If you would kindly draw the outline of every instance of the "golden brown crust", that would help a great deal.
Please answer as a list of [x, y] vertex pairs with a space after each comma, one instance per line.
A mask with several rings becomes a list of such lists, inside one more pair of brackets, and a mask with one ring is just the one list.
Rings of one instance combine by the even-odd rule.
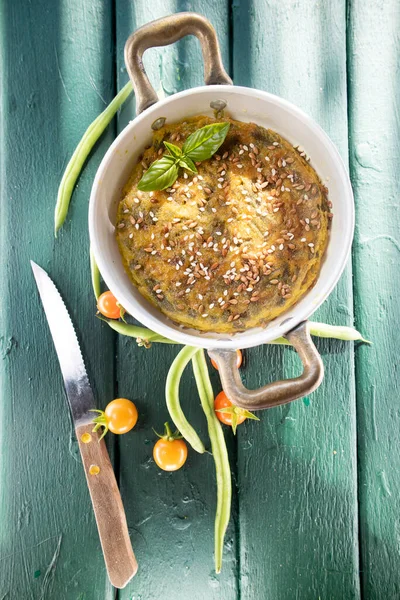
[[216, 121], [207, 117], [195, 117], [178, 124], [166, 125], [154, 134], [153, 145], [144, 152], [142, 162], [136, 165], [125, 189], [118, 211], [116, 235], [124, 265], [133, 282], [144, 296], [175, 322], [204, 331], [231, 333], [257, 326], [264, 326], [297, 302], [316, 281], [327, 243], [330, 212], [326, 189], [304, 155], [276, 133], [251, 123], [243, 123], [226, 118], [231, 124], [226, 140], [216, 156], [199, 164], [197, 177], [182, 171], [172, 189], [152, 192], [139, 192], [136, 186], [147, 167], [164, 152], [163, 140], [182, 146], [188, 135], [198, 128]]

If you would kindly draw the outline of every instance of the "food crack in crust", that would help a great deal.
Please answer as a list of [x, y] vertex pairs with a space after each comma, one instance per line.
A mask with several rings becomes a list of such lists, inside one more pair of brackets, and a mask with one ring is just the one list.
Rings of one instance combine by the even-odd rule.
[[[328, 240], [329, 222], [332, 215], [326, 189], [302, 152], [276, 133], [251, 123], [244, 123], [227, 118], [217, 120], [201, 115], [179, 123], [166, 125], [154, 133], [152, 146], [145, 150], [140, 161], [134, 168], [118, 208], [116, 235], [124, 266], [131, 279], [142, 295], [172, 320], [182, 325], [204, 331], [232, 333], [267, 324], [297, 302], [316, 281]], [[142, 192], [138, 190], [138, 183], [150, 164], [166, 152], [163, 140], [181, 147], [188, 136], [203, 125], [222, 121], [231, 123], [228, 134], [218, 153], [208, 160], [197, 164], [198, 174], [194, 175], [181, 169], [178, 178], [171, 188], [162, 191]]]

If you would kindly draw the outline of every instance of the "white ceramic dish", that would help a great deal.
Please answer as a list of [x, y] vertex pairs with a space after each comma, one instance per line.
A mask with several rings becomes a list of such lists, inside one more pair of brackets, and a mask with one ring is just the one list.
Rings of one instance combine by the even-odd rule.
[[[100, 271], [107, 285], [127, 311], [144, 325], [162, 335], [182, 344], [226, 351], [255, 346], [269, 342], [278, 337], [283, 336], [310, 317], [328, 296], [336, 284], [347, 262], [353, 237], [354, 223], [354, 205], [351, 184], [344, 164], [335, 146], [320, 126], [296, 106], [277, 96], [258, 90], [230, 85], [209, 85], [184, 91], [154, 104], [142, 112], [120, 133], [103, 158], [94, 181], [90, 200], [89, 225], [91, 244]], [[234, 335], [204, 333], [191, 329], [185, 329], [174, 323], [148, 302], [133, 285], [124, 269], [115, 236], [116, 211], [123, 189], [139, 156], [152, 139], [152, 123], [161, 116], [169, 122], [175, 122], [194, 115], [214, 115], [210, 104], [217, 100], [226, 102], [226, 111], [235, 119], [247, 122], [252, 121], [264, 127], [273, 129], [292, 143], [303, 148], [321, 179], [328, 186], [334, 214], [326, 255], [317, 282], [296, 305], [264, 328], [251, 329]], [[151, 45], [161, 45], [161, 43], [149, 43], [152, 34], [151, 23], [135, 33], [127, 44], [128, 55], [138, 38], [142, 45], [141, 52]], [[138, 96], [147, 85], [143, 72], [132, 77], [135, 64], [128, 66]], [[157, 31], [164, 36], [166, 30], [165, 21], [181, 15], [175, 15], [159, 22]], [[175, 36], [167, 35], [166, 44], [184, 35], [181, 26]], [[180, 13], [189, 17], [193, 19], [192, 13]], [[140, 40], [140, 31], [147, 44]], [[137, 60], [141, 63], [141, 53]]]

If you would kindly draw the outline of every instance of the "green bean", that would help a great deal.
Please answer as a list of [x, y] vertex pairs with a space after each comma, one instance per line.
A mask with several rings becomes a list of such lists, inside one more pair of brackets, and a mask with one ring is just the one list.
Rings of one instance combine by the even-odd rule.
[[222, 427], [215, 414], [214, 407], [214, 396], [207, 365], [204, 354], [204, 349], [193, 356], [192, 360], [194, 373], [202, 407], [206, 416], [213, 457], [215, 464], [217, 484], [217, 507], [215, 521], [214, 543], [215, 547], [215, 570], [219, 574], [222, 566], [223, 546], [225, 534], [230, 518], [232, 489], [230, 468], [228, 454]]
[[58, 191], [57, 201], [55, 209], [55, 236], [63, 224], [67, 215], [70, 201], [75, 184], [85, 162], [90, 152], [97, 141], [118, 110], [128, 97], [132, 91], [132, 85], [129, 81], [115, 97], [101, 114], [90, 124], [80, 141], [73, 154], [67, 166], [61, 181]]
[[117, 320], [108, 319], [101, 317], [100, 319], [109, 325], [112, 329], [118, 333], [129, 337], [138, 338], [151, 342], [165, 343], [170, 344], [176, 343], [146, 328], [139, 326], [122, 322]]
[[[356, 329], [345, 326], [335, 326], [317, 322], [311, 322], [310, 320], [309, 325], [310, 334], [317, 337], [337, 339], [348, 341], [360, 341], [364, 343], [371, 344], [371, 342], [362, 337], [362, 336]], [[291, 345], [289, 341], [284, 337], [280, 337], [268, 343], [271, 344]]]
[[[318, 337], [337, 339], [348, 341], [360, 341], [371, 345], [371, 342], [362, 337], [360, 333], [353, 328], [345, 326], [335, 326], [322, 323], [312, 322], [309, 323], [311, 335]], [[179, 344], [146, 328], [123, 324], [117, 321], [102, 319], [120, 334], [136, 338], [138, 337], [151, 342], [170, 344]], [[281, 337], [269, 342], [269, 344], [284, 345], [292, 345], [285, 337]]]
[[371, 344], [371, 342], [367, 340], [355, 329], [351, 327], [345, 326], [337, 326], [316, 322], [310, 322], [310, 334], [318, 337], [329, 338], [333, 338], [342, 340], [347, 341], [360, 341], [366, 343]]
[[101, 289], [100, 272], [97, 265], [91, 247], [90, 250], [90, 259], [91, 277], [92, 285], [95, 296], [97, 300], [101, 294]]
[[200, 453], [204, 453], [205, 447], [194, 429], [188, 422], [181, 408], [179, 398], [179, 385], [183, 371], [188, 363], [196, 353], [200, 351], [199, 348], [186, 346], [178, 353], [169, 370], [166, 382], [166, 402], [170, 417], [181, 434], [193, 448], [195, 450]]

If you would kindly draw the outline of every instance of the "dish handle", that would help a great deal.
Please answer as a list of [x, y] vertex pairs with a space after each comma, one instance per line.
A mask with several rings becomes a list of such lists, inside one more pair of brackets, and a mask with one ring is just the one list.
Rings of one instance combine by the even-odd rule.
[[137, 115], [158, 101], [158, 97], [148, 78], [143, 65], [142, 57], [144, 52], [149, 48], [169, 45], [188, 35], [194, 35], [199, 39], [203, 55], [204, 65], [204, 78], [206, 85], [213, 85], [232, 84], [232, 81], [223, 67], [219, 45], [215, 30], [209, 21], [201, 15], [191, 12], [182, 12], [150, 22], [137, 30], [129, 37], [125, 45], [124, 55], [126, 67], [132, 83], [136, 98], [136, 111]]
[[300, 356], [304, 368], [302, 374], [296, 378], [274, 382], [256, 390], [248, 390], [242, 383], [236, 363], [237, 355], [235, 350], [215, 349], [208, 351], [209, 356], [217, 363], [223, 389], [234, 405], [250, 410], [261, 410], [288, 403], [312, 392], [320, 385], [324, 372], [322, 360], [310, 336], [308, 322], [304, 321], [284, 336], [293, 346]]

